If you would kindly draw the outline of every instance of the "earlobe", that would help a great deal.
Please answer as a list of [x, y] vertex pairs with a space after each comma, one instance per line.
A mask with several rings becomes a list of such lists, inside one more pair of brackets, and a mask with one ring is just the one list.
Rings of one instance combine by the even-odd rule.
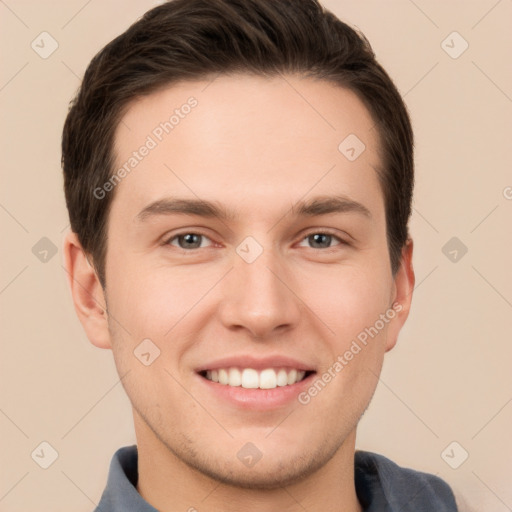
[[392, 302], [392, 307], [395, 311], [396, 315], [390, 323], [387, 334], [386, 348], [386, 352], [392, 349], [396, 344], [399, 333], [407, 318], [410, 310], [415, 281], [415, 276], [412, 262], [413, 248], [413, 240], [409, 238], [402, 250], [401, 263], [394, 279], [394, 295]]
[[105, 297], [101, 284], [94, 268], [89, 262], [76, 234], [71, 232], [66, 235], [63, 248], [67, 278], [76, 312], [90, 342], [100, 348], [111, 348]]

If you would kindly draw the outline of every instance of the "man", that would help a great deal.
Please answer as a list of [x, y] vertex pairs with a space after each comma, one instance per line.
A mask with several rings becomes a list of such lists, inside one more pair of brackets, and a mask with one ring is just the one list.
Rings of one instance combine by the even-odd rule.
[[437, 477], [402, 468], [380, 455], [355, 450], [356, 426], [373, 396], [385, 353], [393, 348], [410, 309], [413, 288], [412, 242], [407, 231], [413, 183], [413, 136], [407, 111], [391, 79], [376, 61], [367, 40], [311, 0], [175, 0], [155, 8], [110, 43], [90, 63], [66, 121], [62, 140], [66, 198], [72, 229], [65, 242], [66, 265], [76, 311], [92, 344], [111, 349], [124, 387], [132, 404], [137, 445], [116, 451], [98, 511], [369, 511], [457, 511], [451, 488]]

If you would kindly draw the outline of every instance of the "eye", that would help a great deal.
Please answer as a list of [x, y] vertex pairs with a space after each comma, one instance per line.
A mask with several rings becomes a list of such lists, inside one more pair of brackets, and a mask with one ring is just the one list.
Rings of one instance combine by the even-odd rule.
[[[178, 234], [168, 239], [166, 243], [170, 245], [176, 246], [182, 249], [196, 249], [200, 248], [205, 247], [202, 243], [203, 240], [211, 240], [204, 235], [198, 233], [188, 232], [186, 233]], [[178, 246], [172, 242], [177, 241]]]
[[312, 244], [311, 247], [315, 249], [327, 249], [332, 247], [331, 242], [336, 239], [339, 243], [335, 245], [347, 244], [343, 240], [336, 236], [328, 232], [322, 232], [316, 232], [308, 234], [305, 238], [302, 239], [302, 242], [306, 241]]

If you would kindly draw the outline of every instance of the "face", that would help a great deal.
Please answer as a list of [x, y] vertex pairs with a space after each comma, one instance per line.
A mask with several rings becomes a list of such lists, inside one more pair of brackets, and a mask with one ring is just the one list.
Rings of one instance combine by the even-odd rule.
[[283, 485], [308, 475], [333, 460], [347, 444], [353, 443], [356, 425], [372, 398], [385, 352], [393, 346], [407, 314], [411, 275], [401, 270], [393, 277], [389, 257], [383, 195], [375, 168], [380, 167], [378, 136], [368, 111], [353, 93], [329, 83], [289, 76], [269, 79], [241, 75], [175, 85], [137, 100], [126, 111], [115, 136], [116, 170], [121, 168], [109, 217], [105, 296], [108, 307], [108, 342], [133, 409], [138, 443], [163, 447], [171, 456], [223, 482], [261, 488]]

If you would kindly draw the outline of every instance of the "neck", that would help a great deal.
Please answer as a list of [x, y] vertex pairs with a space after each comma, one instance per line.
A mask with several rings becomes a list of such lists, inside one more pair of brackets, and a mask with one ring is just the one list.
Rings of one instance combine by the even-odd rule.
[[274, 489], [249, 489], [228, 485], [209, 477], [184, 463], [161, 442], [139, 417], [135, 423], [137, 436], [138, 456], [138, 477], [137, 491], [148, 503], [161, 512], [193, 511], [207, 510], [211, 512], [232, 512], [243, 510], [250, 512], [265, 512], [277, 510], [285, 512], [315, 512], [326, 511], [362, 512], [362, 507], [358, 501], [355, 489], [354, 470], [355, 430], [349, 434], [344, 442], [327, 464], [314, 473], [298, 482]]

